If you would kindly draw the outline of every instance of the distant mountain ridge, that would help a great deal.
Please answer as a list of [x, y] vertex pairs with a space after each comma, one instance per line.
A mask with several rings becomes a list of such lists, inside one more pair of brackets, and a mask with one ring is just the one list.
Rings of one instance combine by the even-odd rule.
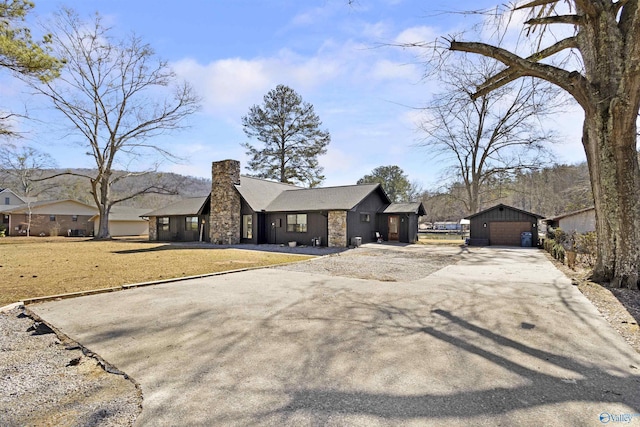
[[[151, 183], [169, 190], [172, 194], [143, 194], [122, 202], [118, 205], [154, 210], [187, 197], [203, 196], [209, 194], [211, 190], [211, 179], [183, 175], [167, 172], [150, 172], [143, 175], [131, 176], [115, 183], [112, 188], [112, 193], [115, 199], [123, 197], [143, 189]], [[73, 199], [92, 205], [94, 204], [89, 180], [80, 176], [70, 175], [63, 175], [46, 180], [34, 182], [30, 196], [35, 196], [40, 200], [50, 200]], [[70, 169], [57, 169], [37, 170], [32, 177], [39, 179], [67, 172], [77, 174], [95, 175], [97, 170], [84, 168]], [[0, 188], [8, 188], [20, 195], [24, 195], [23, 187], [19, 179], [5, 172], [0, 171]], [[114, 171], [114, 174], [124, 174], [124, 171]]]

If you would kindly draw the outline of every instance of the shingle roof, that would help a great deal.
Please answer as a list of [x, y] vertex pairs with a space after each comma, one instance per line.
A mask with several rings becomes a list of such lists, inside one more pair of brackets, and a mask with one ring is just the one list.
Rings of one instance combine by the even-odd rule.
[[565, 213], [562, 214], [554, 217], [546, 218], [547, 220], [551, 220], [553, 221], [561, 219], [570, 216], [575, 215], [589, 211], [594, 210], [595, 210], [595, 207], [591, 206], [593, 207], [590, 207], [571, 212]]
[[413, 213], [419, 215], [425, 215], [426, 213], [424, 206], [421, 202], [412, 202], [408, 203], [393, 203], [387, 206], [381, 213]]
[[[109, 221], [144, 221], [141, 217], [145, 216], [149, 209], [143, 209], [124, 206], [116, 206], [118, 205], [112, 207], [109, 216]], [[100, 217], [96, 215], [89, 220], [94, 220]]]
[[5, 204], [6, 208], [0, 210], [1, 212], [17, 214], [28, 213], [30, 209], [35, 209], [44, 206], [56, 205], [57, 204], [71, 202], [97, 211], [96, 207], [92, 205], [89, 205], [79, 201], [71, 199], [65, 199], [63, 200], [54, 200], [38, 201], [31, 203], [27, 203], [19, 205], [6, 205]]
[[272, 202], [284, 191], [302, 189], [293, 185], [245, 176], [240, 176], [240, 185], [235, 186], [239, 193], [254, 211], [258, 212], [266, 209], [268, 205]]
[[353, 208], [372, 192], [378, 190], [386, 197], [379, 184], [364, 184], [357, 185], [334, 187], [303, 189], [284, 191], [266, 207], [266, 211], [276, 212], [293, 211], [310, 211], [333, 210], [349, 210]]
[[159, 209], [139, 215], [142, 216], [149, 217], [187, 215], [199, 215], [203, 208], [207, 200], [209, 200], [209, 196], [205, 196], [203, 197], [197, 197], [184, 199]]
[[545, 218], [541, 215], [529, 212], [516, 208], [501, 203], [492, 207], [476, 213], [465, 217], [465, 219], [471, 219], [475, 217], [495, 209], [504, 208], [505, 208], [522, 213], [528, 215], [536, 217], [540, 219]]

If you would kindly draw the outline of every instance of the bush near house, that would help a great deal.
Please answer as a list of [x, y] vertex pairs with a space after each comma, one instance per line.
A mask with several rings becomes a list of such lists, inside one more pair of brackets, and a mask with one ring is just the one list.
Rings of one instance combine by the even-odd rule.
[[589, 268], [594, 268], [596, 257], [596, 247], [597, 237], [595, 232], [582, 234], [574, 232], [568, 233], [558, 228], [547, 232], [547, 238], [544, 242], [544, 249], [552, 255], [556, 259], [564, 263], [566, 258], [568, 267], [574, 268], [574, 264], [581, 264]]

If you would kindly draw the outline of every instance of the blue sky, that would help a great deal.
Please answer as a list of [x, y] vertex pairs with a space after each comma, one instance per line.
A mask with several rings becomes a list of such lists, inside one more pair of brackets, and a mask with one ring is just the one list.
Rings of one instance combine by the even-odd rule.
[[[428, 189], [435, 189], [440, 183], [445, 161], [415, 146], [421, 135], [415, 128], [420, 106], [426, 105], [437, 86], [433, 81], [423, 79], [424, 68], [417, 55], [421, 52], [380, 45], [432, 39], [471, 28], [473, 17], [439, 11], [476, 9], [500, 3], [487, 0], [462, 1], [360, 0], [350, 7], [345, 0], [298, 1], [294, 0], [190, 0], [179, 2], [138, 0], [87, 0], [58, 3], [54, 1], [37, 0], [33, 18], [44, 19], [62, 5], [75, 9], [84, 18], [98, 11], [114, 29], [114, 34], [126, 34], [133, 31], [153, 47], [161, 58], [168, 60], [175, 71], [194, 86], [203, 99], [203, 109], [190, 120], [190, 128], [165, 137], [162, 143], [187, 160], [179, 164], [164, 163], [160, 169], [188, 175], [209, 177], [211, 161], [229, 158], [239, 159], [245, 165], [246, 156], [240, 143], [247, 140], [241, 128], [241, 117], [270, 90], [282, 83], [291, 87], [312, 104], [332, 137], [327, 154], [320, 159], [326, 178], [324, 185], [350, 185], [379, 165], [399, 165], [408, 176]], [[20, 84], [3, 73], [0, 77], [2, 108], [7, 106], [7, 99], [23, 103], [40, 122], [20, 123], [21, 130], [28, 132], [28, 139], [53, 155], [60, 167], [93, 167], [92, 162], [69, 136], [52, 132], [46, 121], [58, 120], [43, 108], [44, 100], [21, 93]], [[580, 142], [581, 114], [571, 113], [550, 124], [563, 132], [565, 142], [555, 147], [558, 161], [572, 163], [584, 160]]]

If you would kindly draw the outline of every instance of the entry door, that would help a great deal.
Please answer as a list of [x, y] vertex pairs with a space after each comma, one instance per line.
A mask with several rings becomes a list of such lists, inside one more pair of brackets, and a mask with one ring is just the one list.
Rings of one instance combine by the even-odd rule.
[[389, 216], [388, 217], [388, 241], [398, 241], [399, 239], [399, 216], [395, 215], [391, 215]]

